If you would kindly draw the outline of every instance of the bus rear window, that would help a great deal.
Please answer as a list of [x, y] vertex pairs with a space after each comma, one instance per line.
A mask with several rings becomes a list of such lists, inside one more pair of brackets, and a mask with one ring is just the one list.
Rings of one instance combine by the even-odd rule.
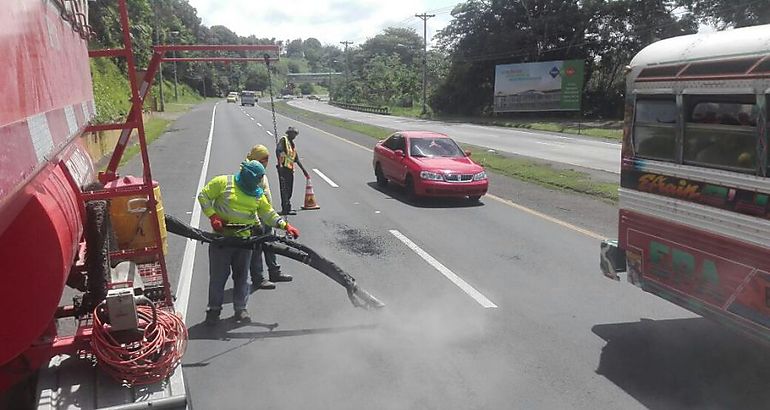
[[638, 99], [636, 103], [633, 139], [636, 156], [673, 161], [675, 157], [675, 151], [677, 123], [677, 107], [674, 99]]
[[686, 113], [686, 124], [684, 136], [684, 162], [709, 167], [726, 169], [749, 173], [753, 173], [756, 167], [757, 123], [757, 112], [755, 103], [748, 103], [748, 99], [754, 101], [754, 96], [744, 98], [747, 102], [724, 101], [704, 99], [700, 98], [689, 105], [689, 109]]

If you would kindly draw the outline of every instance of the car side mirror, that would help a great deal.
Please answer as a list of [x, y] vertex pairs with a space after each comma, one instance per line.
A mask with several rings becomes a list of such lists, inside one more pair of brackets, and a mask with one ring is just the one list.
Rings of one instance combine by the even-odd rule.
[[465, 150], [464, 152], [466, 156], [467, 157], [471, 157], [472, 153], [470, 150]]
[[404, 151], [399, 149], [394, 151], [394, 154], [399, 157], [405, 157]]

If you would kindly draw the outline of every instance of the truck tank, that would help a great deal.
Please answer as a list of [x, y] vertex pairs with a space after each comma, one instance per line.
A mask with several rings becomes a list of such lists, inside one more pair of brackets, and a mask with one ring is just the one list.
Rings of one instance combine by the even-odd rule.
[[17, 0], [0, 14], [0, 53], [3, 57], [3, 74], [0, 78], [0, 207], [0, 282], [3, 296], [0, 301], [0, 365], [7, 363], [24, 351], [51, 325], [69, 273], [76, 259], [83, 230], [83, 212], [78, 197], [80, 187], [94, 180], [93, 161], [79, 140], [95, 112], [87, 46], [87, 4], [85, 0]]

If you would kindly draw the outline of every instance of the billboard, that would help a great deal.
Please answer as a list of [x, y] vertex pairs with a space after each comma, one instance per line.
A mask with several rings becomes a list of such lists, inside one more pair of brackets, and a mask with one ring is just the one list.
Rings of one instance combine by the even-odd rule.
[[560, 60], [556, 61], [500, 65], [496, 65], [494, 92], [494, 112], [549, 111], [580, 111], [584, 72], [584, 60]]

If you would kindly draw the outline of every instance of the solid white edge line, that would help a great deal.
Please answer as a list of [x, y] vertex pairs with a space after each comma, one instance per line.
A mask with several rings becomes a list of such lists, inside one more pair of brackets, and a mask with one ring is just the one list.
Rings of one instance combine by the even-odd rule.
[[333, 181], [323, 173], [319, 170], [314, 168], [312, 170], [318, 175], [331, 186], [334, 188], [338, 188], [339, 186]]
[[[188, 238], [186, 243], [179, 277], [179, 281], [176, 293], [175, 309], [185, 322], [189, 299], [197, 241]], [[196, 192], [200, 192], [206, 181], [207, 171], [209, 165], [216, 111], [218, 103], [216, 103], [212, 112], [210, 130], [202, 167]], [[190, 224], [193, 228], [198, 228], [201, 214], [201, 208], [197, 198], [194, 201]]]
[[472, 298], [485, 308], [496, 308], [499, 307], [491, 301], [461, 278], [422, 249], [403, 234], [397, 230], [389, 230], [389, 232], [401, 241], [442, 274]]

